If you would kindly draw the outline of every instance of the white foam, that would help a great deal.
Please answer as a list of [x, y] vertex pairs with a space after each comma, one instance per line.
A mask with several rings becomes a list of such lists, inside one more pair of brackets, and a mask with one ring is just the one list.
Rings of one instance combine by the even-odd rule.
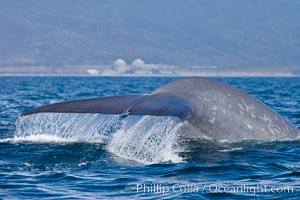
[[228, 149], [218, 150], [220, 152], [230, 152], [243, 150], [243, 147], [235, 147], [237, 148], [232, 148]]
[[20, 137], [16, 136], [12, 138], [1, 139], [0, 142], [1, 143], [5, 142], [20, 143], [24, 142], [41, 143], [63, 143], [76, 142], [76, 140], [69, 138], [62, 138], [57, 136], [42, 134], [38, 135], [31, 135], [23, 137]]

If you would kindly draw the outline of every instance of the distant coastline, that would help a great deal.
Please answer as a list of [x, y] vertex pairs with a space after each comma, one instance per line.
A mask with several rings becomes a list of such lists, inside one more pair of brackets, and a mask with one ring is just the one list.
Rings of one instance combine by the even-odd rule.
[[300, 75], [287, 73], [249, 73], [245, 72], [241, 73], [237, 72], [238, 73], [233, 73], [229, 74], [225, 73], [224, 74], [220, 73], [212, 74], [214, 73], [208, 74], [203, 73], [195, 74], [111, 74], [109, 75], [105, 74], [101, 74], [93, 75], [86, 73], [88, 74], [37, 74], [39, 73], [33, 74], [17, 74], [19, 73], [13, 74], [0, 74], [0, 77], [7, 77], [11, 76], [12, 77], [16, 76], [23, 77], [28, 77], [32, 76], [39, 77], [263, 77], [288, 77], [286, 78], [300, 77]]
[[204, 77], [296, 77], [300, 76], [300, 71], [295, 68], [286, 69], [286, 71], [283, 70], [284, 67], [271, 67], [259, 68], [255, 67], [241, 68], [225, 68], [214, 66], [180, 66], [156, 64], [146, 64], [141, 60], [137, 60], [131, 65], [121, 62], [119, 58], [113, 65], [86, 65], [64, 66], [59, 67], [57, 66], [0, 66], [0, 76], [92, 76], [115, 77], [113, 76], [136, 77], [150, 76], [159, 77], [189, 77], [193, 76]]

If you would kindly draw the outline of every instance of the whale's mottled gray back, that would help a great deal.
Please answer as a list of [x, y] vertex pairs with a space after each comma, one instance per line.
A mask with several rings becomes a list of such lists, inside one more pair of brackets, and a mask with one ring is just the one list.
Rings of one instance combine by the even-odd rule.
[[300, 135], [299, 130], [292, 125], [275, 112], [253, 97], [236, 88], [224, 83], [215, 80], [204, 78], [187, 78], [164, 85], [152, 93], [154, 94], [165, 93], [176, 94], [176, 96], [184, 99], [190, 103], [193, 109], [192, 115], [189, 119], [189, 122], [184, 132], [185, 136], [193, 138], [202, 137], [207, 137], [211, 139], [237, 141], [244, 139], [263, 140], [284, 139], [297, 137]]
[[169, 116], [175, 116], [188, 123], [181, 132], [183, 137], [192, 138], [205, 138], [219, 140], [239, 141], [244, 139], [261, 140], [288, 139], [296, 138], [300, 135], [299, 130], [265, 105], [249, 95], [236, 88], [218, 81], [205, 78], [185, 78], [165, 85], [159, 88], [149, 95], [125, 95], [73, 101], [54, 104], [34, 109], [22, 114], [26, 115], [44, 112], [77, 113], [88, 113], [121, 114], [126, 112], [130, 115], [146, 115]]

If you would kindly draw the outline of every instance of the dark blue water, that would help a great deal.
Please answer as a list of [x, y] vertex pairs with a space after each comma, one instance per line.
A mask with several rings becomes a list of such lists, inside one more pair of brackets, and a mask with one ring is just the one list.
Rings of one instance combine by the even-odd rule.
[[[134, 140], [140, 134], [152, 133], [150, 119], [148, 127], [142, 130], [131, 130], [127, 132], [120, 133], [123, 140], [116, 140], [109, 145], [105, 139], [93, 137], [89, 131], [93, 129], [87, 120], [83, 125], [84, 129], [74, 128], [74, 137], [64, 135], [60, 133], [49, 135], [53, 130], [43, 130], [42, 134], [26, 135], [21, 134], [27, 130], [23, 129], [17, 132], [15, 123], [19, 115], [24, 111], [46, 104], [75, 99], [104, 96], [108, 95], [151, 92], [156, 88], [177, 78], [146, 77], [133, 78], [72, 77], [0, 77], [0, 113], [0, 198], [7, 199], [87, 199], [132, 198], [155, 199], [161, 198], [170, 199], [178, 198], [193, 199], [244, 199], [248, 198], [281, 199], [300, 199], [300, 141], [281, 141], [265, 142], [215, 143], [207, 141], [194, 141], [188, 144], [183, 141], [178, 141], [161, 137], [159, 141], [178, 147], [179, 151], [171, 152], [167, 145], [133, 143], [145, 147], [138, 156], [129, 152], [124, 153], [124, 144], [130, 140]], [[221, 80], [237, 87], [251, 94], [269, 106], [300, 129], [300, 78], [218, 78]], [[54, 116], [50, 120], [63, 120], [65, 116]], [[176, 123], [170, 119], [164, 119], [169, 124]], [[35, 131], [34, 127], [28, 127], [27, 132]], [[41, 119], [49, 120], [48, 116], [40, 116]], [[99, 122], [104, 119], [95, 117]], [[162, 132], [168, 128], [164, 127]]]

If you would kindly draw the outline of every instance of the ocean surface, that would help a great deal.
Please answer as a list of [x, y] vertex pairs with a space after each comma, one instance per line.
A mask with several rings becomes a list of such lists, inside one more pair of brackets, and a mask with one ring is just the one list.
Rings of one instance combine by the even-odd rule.
[[[247, 141], [232, 143], [224, 141], [216, 142], [203, 140], [195, 141], [182, 141], [177, 138], [177, 132], [183, 124], [177, 118], [169, 117], [134, 116], [122, 123], [122, 116], [91, 114], [63, 114], [47, 113], [24, 117], [20, 117], [22, 112], [47, 104], [70, 100], [121, 94], [141, 94], [150, 92], [162, 85], [180, 78], [174, 77], [0, 77], [0, 195], [0, 199], [164, 199], [276, 199], [300, 199], [300, 140], [263, 142]], [[237, 87], [254, 96], [299, 128], [300, 128], [300, 78], [215, 78]]]

